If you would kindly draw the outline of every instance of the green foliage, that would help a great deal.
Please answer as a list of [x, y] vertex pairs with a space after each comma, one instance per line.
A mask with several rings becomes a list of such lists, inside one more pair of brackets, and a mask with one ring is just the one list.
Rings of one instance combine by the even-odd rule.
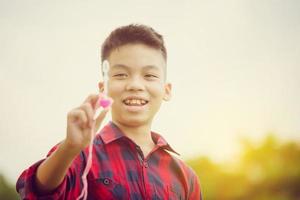
[[17, 200], [19, 199], [16, 190], [15, 192], [15, 187], [7, 183], [7, 182], [3, 175], [0, 174], [0, 199], [3, 200]]
[[195, 170], [200, 179], [204, 198], [206, 200], [291, 200], [300, 199], [300, 144], [295, 142], [290, 142], [280, 143], [274, 136], [270, 135], [260, 144], [256, 144], [248, 140], [242, 141], [243, 149], [239, 158], [235, 162], [215, 163], [205, 157], [198, 158], [187, 161], [190, 166]]

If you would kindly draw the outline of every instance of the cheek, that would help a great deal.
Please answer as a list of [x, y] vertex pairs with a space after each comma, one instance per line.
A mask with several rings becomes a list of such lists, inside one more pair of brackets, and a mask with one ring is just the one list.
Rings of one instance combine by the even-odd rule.
[[163, 97], [165, 93], [164, 87], [160, 84], [155, 84], [154, 86], [153, 84], [151, 88], [150, 86], [148, 90], [151, 95], [156, 97], [159, 98], [163, 98]]
[[108, 86], [108, 95], [113, 98], [120, 95], [120, 91], [121, 93], [123, 89], [123, 84], [117, 83], [110, 83]]

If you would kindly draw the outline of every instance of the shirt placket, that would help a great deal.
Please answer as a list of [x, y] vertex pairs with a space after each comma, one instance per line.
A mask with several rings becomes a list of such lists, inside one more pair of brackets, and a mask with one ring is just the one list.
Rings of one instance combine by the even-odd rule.
[[137, 153], [140, 165], [140, 170], [142, 178], [143, 190], [143, 195], [146, 200], [150, 199], [150, 195], [149, 192], [151, 191], [149, 187], [148, 180], [147, 171], [149, 166], [147, 160], [146, 158], [145, 160], [143, 153], [138, 145], [137, 147], [136, 145]]

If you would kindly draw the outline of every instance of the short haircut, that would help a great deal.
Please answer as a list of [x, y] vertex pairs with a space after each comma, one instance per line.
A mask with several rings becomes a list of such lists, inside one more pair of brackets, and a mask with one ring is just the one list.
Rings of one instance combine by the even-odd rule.
[[148, 26], [139, 24], [131, 24], [126, 26], [122, 26], [112, 31], [108, 37], [107, 37], [102, 46], [101, 53], [101, 58], [102, 62], [107, 59], [110, 55], [112, 51], [124, 45], [129, 44], [143, 44], [150, 47], [155, 49], [160, 50], [166, 62], [167, 60], [167, 53], [164, 42], [163, 37], [163, 36], [158, 33], [152, 28]]

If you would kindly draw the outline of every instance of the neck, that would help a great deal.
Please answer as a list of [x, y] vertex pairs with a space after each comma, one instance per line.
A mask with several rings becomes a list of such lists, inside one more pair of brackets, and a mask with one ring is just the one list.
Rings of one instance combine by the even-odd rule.
[[139, 146], [143, 149], [151, 149], [154, 147], [154, 143], [151, 136], [151, 124], [145, 124], [137, 126], [130, 126], [123, 124], [119, 122], [114, 121], [114, 122], [122, 131], [125, 135], [133, 141]]

